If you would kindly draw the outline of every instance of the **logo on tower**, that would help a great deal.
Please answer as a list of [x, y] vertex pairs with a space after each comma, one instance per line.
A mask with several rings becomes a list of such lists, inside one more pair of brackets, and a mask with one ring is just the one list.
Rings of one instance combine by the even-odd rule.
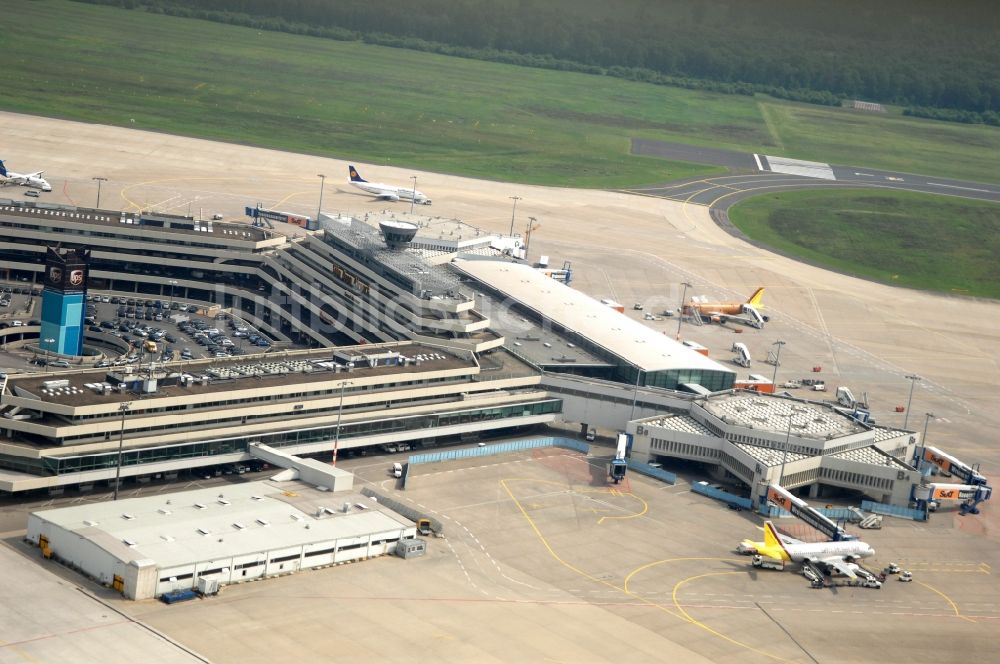
[[86, 291], [90, 251], [84, 248], [60, 251], [58, 247], [49, 247], [46, 258], [45, 275], [45, 289], [65, 293], [78, 293]]

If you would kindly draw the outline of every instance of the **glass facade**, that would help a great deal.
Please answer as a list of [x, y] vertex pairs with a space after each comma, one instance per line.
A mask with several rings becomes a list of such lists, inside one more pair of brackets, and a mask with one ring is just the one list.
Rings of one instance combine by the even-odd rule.
[[[345, 424], [341, 426], [339, 439], [343, 441], [358, 437], [402, 431], [413, 431], [417, 437], [434, 434], [425, 430], [434, 428], [495, 420], [512, 420], [509, 424], [514, 427], [517, 418], [562, 412], [561, 399], [545, 399], [528, 403], [471, 409], [437, 414], [424, 414], [415, 416]], [[275, 448], [328, 441], [332, 444], [336, 431], [336, 426], [288, 430], [271, 433], [123, 451], [122, 466], [132, 466], [181, 459], [206, 457], [246, 452], [250, 442], [259, 442]], [[114, 451], [100, 454], [43, 458], [43, 468], [50, 474], [62, 474], [116, 467], [118, 454]], [[8, 467], [12, 458], [0, 457], [0, 466]], [[31, 472], [35, 469], [17, 468]]]
[[[676, 369], [663, 371], [647, 372], [642, 372], [639, 378], [640, 386], [655, 387], [677, 390], [684, 384], [698, 384], [711, 391], [718, 391], [732, 389], [735, 381], [736, 373], [729, 371], [722, 371], [706, 369]], [[637, 369], [632, 366], [623, 366], [618, 368], [621, 382], [635, 385], [637, 381]]]

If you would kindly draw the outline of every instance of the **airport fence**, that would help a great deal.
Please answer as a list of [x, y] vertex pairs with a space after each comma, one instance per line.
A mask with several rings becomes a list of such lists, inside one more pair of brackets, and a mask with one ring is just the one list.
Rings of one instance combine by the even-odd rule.
[[873, 513], [910, 519], [917, 521], [926, 521], [928, 517], [928, 513], [923, 510], [908, 508], [864, 500], [862, 503], [862, 509]]
[[672, 485], [676, 483], [676, 475], [668, 471], [629, 459], [627, 462], [627, 467], [632, 470], [641, 474], [655, 478]]
[[532, 449], [555, 446], [573, 450], [586, 454], [590, 452], [590, 445], [568, 438], [556, 437], [539, 438], [511, 441], [477, 447], [451, 450], [413, 455], [408, 458], [408, 464], [417, 464], [432, 463], [470, 458], [493, 456]]
[[712, 498], [740, 508], [750, 510], [753, 506], [752, 501], [748, 498], [737, 496], [711, 486], [705, 483], [697, 482], [691, 485], [692, 492]]

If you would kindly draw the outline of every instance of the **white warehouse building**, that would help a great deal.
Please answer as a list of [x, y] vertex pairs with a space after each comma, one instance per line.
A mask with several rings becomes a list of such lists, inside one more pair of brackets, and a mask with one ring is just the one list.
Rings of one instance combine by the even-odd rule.
[[53, 557], [133, 599], [149, 599], [177, 589], [199, 589], [199, 578], [224, 585], [393, 553], [399, 540], [416, 538], [415, 525], [372, 499], [353, 492], [329, 492], [301, 482], [261, 481], [187, 492], [81, 505], [37, 512], [29, 515], [27, 539], [51, 553]]

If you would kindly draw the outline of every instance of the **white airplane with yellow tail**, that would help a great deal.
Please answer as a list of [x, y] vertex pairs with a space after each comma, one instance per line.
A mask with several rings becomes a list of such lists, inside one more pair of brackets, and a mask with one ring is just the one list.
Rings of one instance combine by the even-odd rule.
[[851, 578], [856, 578], [856, 561], [873, 556], [875, 552], [871, 546], [858, 540], [809, 543], [799, 541], [779, 534], [772, 523], [769, 521], [764, 523], [764, 542], [745, 540], [741, 543], [741, 549], [754, 549], [759, 556], [783, 562], [809, 563], [822, 565]]

